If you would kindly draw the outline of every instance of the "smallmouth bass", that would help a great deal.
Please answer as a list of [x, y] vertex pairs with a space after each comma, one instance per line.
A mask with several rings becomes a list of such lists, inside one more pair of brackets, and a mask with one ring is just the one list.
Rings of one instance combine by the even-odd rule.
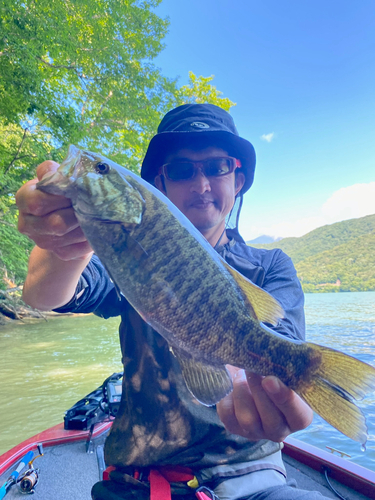
[[232, 381], [224, 365], [229, 364], [263, 375], [274, 375], [295, 391], [325, 420], [350, 438], [364, 444], [367, 438], [367, 428], [363, 414], [354, 402], [375, 390], [375, 368], [335, 350], [307, 342], [295, 341], [263, 327], [262, 323], [276, 324], [283, 315], [283, 310], [277, 301], [266, 292], [252, 283], [227, 264], [183, 214], [158, 190], [133, 173], [98, 154], [80, 150], [71, 145], [68, 155], [56, 173], [38, 183], [37, 187], [43, 191], [71, 198], [77, 218], [88, 240], [118, 289], [145, 320], [168, 342], [173, 353], [179, 361], [186, 385], [197, 400], [206, 405], [214, 405], [232, 390]]

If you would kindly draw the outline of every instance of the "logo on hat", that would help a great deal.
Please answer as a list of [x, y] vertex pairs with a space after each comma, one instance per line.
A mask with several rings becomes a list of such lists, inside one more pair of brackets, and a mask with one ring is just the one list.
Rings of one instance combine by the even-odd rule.
[[193, 128], [194, 127], [202, 129], [206, 129], [209, 128], [209, 125], [203, 122], [193, 122], [190, 124]]

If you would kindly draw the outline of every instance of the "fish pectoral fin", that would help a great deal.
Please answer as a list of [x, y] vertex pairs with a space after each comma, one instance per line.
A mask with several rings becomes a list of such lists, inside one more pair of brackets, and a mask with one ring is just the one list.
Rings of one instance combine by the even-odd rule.
[[231, 376], [224, 365], [221, 367], [213, 366], [193, 358], [187, 353], [173, 346], [171, 350], [180, 363], [182, 374], [188, 389], [194, 397], [202, 404], [206, 406], [213, 406], [231, 392], [233, 388]]
[[254, 313], [257, 319], [261, 322], [269, 323], [275, 326], [278, 324], [278, 320], [284, 317], [285, 313], [278, 301], [267, 292], [253, 283], [237, 271], [224, 261], [223, 264], [233, 277], [244, 294], [250, 304], [252, 312]]
[[132, 234], [132, 230], [138, 225], [134, 224], [130, 224], [126, 225], [127, 224], [122, 223], [121, 228], [125, 235], [126, 246], [128, 250], [132, 252], [133, 256], [138, 260], [142, 258], [147, 257], [148, 259], [148, 254], [141, 244], [136, 240]]

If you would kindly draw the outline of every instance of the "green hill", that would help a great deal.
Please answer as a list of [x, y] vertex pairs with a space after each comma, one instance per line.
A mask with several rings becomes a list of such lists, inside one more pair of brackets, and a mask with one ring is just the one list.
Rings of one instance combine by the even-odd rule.
[[313, 292], [366, 291], [375, 290], [375, 214], [361, 218], [349, 220], [321, 227], [299, 238], [287, 238], [271, 244], [251, 245], [258, 248], [280, 248], [291, 257], [296, 267], [298, 276], [305, 292]]

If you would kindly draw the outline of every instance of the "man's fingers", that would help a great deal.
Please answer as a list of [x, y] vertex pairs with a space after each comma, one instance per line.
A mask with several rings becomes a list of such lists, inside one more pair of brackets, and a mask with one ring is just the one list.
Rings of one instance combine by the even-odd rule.
[[39, 165], [38, 166], [36, 170], [36, 172], [38, 180], [41, 180], [47, 174], [55, 172], [59, 167], [59, 164], [53, 161], [47, 160], [49, 161], [45, 161]]
[[234, 367], [227, 366], [233, 378], [233, 391], [217, 404], [217, 409], [219, 417], [224, 424], [227, 430], [231, 433], [245, 437], [250, 440], [257, 440], [262, 439], [263, 435], [262, 426], [258, 412], [255, 405], [243, 370], [235, 369], [230, 369]]
[[231, 392], [230, 394], [223, 398], [217, 405], [217, 412], [221, 421], [222, 421], [228, 431], [232, 432], [236, 427], [237, 423], [236, 418], [234, 412], [233, 397]]
[[42, 216], [57, 210], [71, 206], [71, 200], [63, 196], [53, 195], [37, 190], [36, 187], [37, 182], [42, 179], [46, 175], [51, 174], [57, 170], [59, 166], [56, 162], [50, 161], [45, 161], [36, 168], [37, 178], [26, 183], [20, 188], [16, 194], [16, 203], [19, 209], [21, 215], [26, 214], [30, 214], [36, 216]]
[[53, 251], [62, 261], [83, 260], [87, 258], [94, 253], [87, 240], [83, 242], [61, 247], [59, 247]]
[[44, 248], [42, 249], [54, 251], [58, 248], [80, 243], [87, 242], [86, 238], [81, 228], [77, 226], [77, 228], [61, 236], [55, 235], [47, 235], [43, 234], [37, 235], [34, 234], [35, 242], [39, 248]]
[[261, 439], [263, 434], [263, 429], [262, 422], [245, 374], [244, 370], [240, 370], [237, 375], [233, 380], [233, 401], [235, 413], [239, 426], [242, 430], [241, 435], [244, 435], [250, 439], [255, 436], [261, 436], [256, 439]]
[[60, 210], [56, 210], [44, 216], [37, 216], [24, 214], [19, 220], [19, 231], [33, 238], [38, 235], [43, 236], [47, 235], [52, 236], [62, 236], [79, 227], [79, 225], [74, 212], [71, 207]]
[[16, 203], [21, 214], [30, 214], [36, 216], [43, 216], [56, 210], [71, 206], [71, 200], [65, 197], [57, 195], [51, 195], [36, 189], [36, 185], [39, 179], [33, 179], [22, 186], [16, 195]]
[[284, 417], [287, 424], [292, 433], [305, 428], [312, 423], [313, 416], [313, 412], [309, 406], [293, 391], [283, 384], [280, 380], [272, 376], [263, 378], [262, 382], [262, 386], [273, 403], [280, 411]]
[[277, 378], [273, 376], [265, 377], [239, 369], [227, 365], [233, 379], [233, 391], [217, 405], [218, 414], [228, 431], [255, 441], [262, 439], [267, 439], [277, 442], [281, 442], [291, 433], [306, 428], [312, 421], [313, 413], [307, 404], [293, 391], [286, 386]]
[[31, 238], [39, 248], [53, 252], [63, 261], [87, 259], [92, 253], [92, 249], [80, 227], [72, 207], [71, 200], [63, 196], [48, 194], [36, 189], [37, 182], [46, 176], [53, 174], [60, 166], [55, 162], [47, 161], [37, 166], [37, 178], [25, 183], [16, 194], [16, 202], [19, 209], [18, 227], [20, 232]]
[[263, 380], [262, 376], [252, 373], [247, 373], [247, 378], [254, 402], [259, 413], [263, 431], [263, 435], [275, 442], [281, 442], [290, 432], [287, 421], [282, 413], [274, 403], [264, 389], [262, 384]]

